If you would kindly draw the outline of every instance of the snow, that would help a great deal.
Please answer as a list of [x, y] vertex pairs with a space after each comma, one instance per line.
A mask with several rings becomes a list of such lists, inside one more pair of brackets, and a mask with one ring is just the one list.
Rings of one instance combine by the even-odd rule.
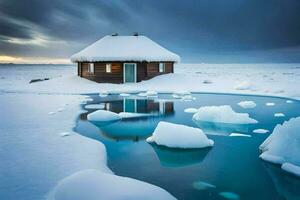
[[240, 124], [254, 124], [258, 122], [254, 119], [250, 118], [248, 113], [238, 113], [233, 110], [230, 105], [224, 105], [222, 106], [204, 106], [199, 108], [197, 114], [196, 112], [193, 116], [193, 120], [198, 121], [210, 122], [219, 123]]
[[[137, 61], [141, 62], [145, 61], [150, 62], [164, 61], [168, 62], [172, 61], [178, 63], [176, 62], [180, 62], [180, 57], [174, 53], [166, 49], [145, 36], [111, 36], [107, 35], [79, 52], [71, 56], [71, 62], [96, 61]], [[119, 47], [122, 46], [122, 48]]]
[[263, 129], [256, 129], [252, 131], [254, 132], [252, 133], [257, 133], [264, 134], [269, 132], [269, 130]]
[[155, 115], [154, 113], [137, 113], [125, 112], [121, 112], [118, 114], [121, 119], [130, 118], [136, 118], [147, 117]]
[[175, 198], [170, 194], [164, 190], [156, 186], [140, 181], [131, 178], [123, 177], [101, 172], [102, 171], [91, 169], [86, 169], [73, 174], [59, 182], [55, 188], [48, 194], [48, 200], [84, 200], [82, 199], [91, 200], [108, 199], [119, 200], [127, 199], [138, 200], [143, 199], [148, 200], [152, 199], [165, 200], [174, 200]]
[[228, 136], [233, 137], [251, 137], [251, 135], [238, 133], [232, 133]]
[[183, 110], [185, 111], [183, 112], [190, 113], [195, 113], [199, 110], [195, 108], [187, 108]]
[[58, 134], [62, 137], [69, 136], [72, 134], [69, 132], [62, 132]]
[[271, 102], [269, 102], [265, 104], [267, 105], [265, 106], [275, 106], [275, 103]]
[[284, 117], [286, 116], [282, 113], [276, 113], [275, 112], [274, 117]]
[[250, 82], [246, 81], [243, 81], [239, 83], [234, 87], [236, 90], [247, 90], [251, 89], [251, 85]]
[[256, 103], [253, 101], [242, 101], [237, 104], [243, 108], [252, 108], [256, 107]]
[[120, 120], [122, 118], [119, 115], [113, 112], [104, 110], [98, 110], [96, 111], [91, 113], [87, 115], [87, 119], [90, 121], [101, 122], [111, 122]]
[[147, 96], [152, 97], [157, 96], [158, 93], [156, 91], [152, 91], [151, 90], [137, 94], [140, 96], [147, 97]]
[[[300, 126], [300, 117], [296, 117], [298, 118], [293, 118], [288, 121], [284, 122], [283, 125], [279, 124], [275, 127], [273, 131], [265, 141], [259, 147], [262, 152], [260, 156], [263, 160], [282, 165], [282, 169], [293, 174], [300, 176], [299, 170], [300, 166], [300, 136], [299, 132]], [[285, 166], [284, 163], [288, 163]]]
[[183, 125], [160, 121], [152, 134], [153, 135], [147, 138], [147, 142], [154, 142], [159, 145], [163, 145], [172, 148], [199, 148], [210, 147], [214, 144], [213, 140], [207, 138], [207, 137], [203, 132], [201, 129], [190, 127]]
[[85, 109], [104, 109], [105, 107], [105, 105], [103, 104], [87, 104], [89, 105], [85, 105]]

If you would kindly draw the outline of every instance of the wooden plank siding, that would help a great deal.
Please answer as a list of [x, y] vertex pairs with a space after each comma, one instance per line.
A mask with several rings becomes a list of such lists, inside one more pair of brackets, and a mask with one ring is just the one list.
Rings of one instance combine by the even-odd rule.
[[[94, 65], [94, 73], [92, 73], [88, 72], [88, 67], [89, 63], [88, 62], [84, 62], [78, 63], [78, 76], [100, 83], [123, 83], [123, 66], [124, 62], [117, 62], [111, 61], [113, 62], [95, 62]], [[160, 74], [173, 73], [173, 62], [165, 62], [165, 72], [160, 73], [159, 70], [159, 62], [131, 62], [129, 61], [124, 63], [136, 63], [137, 65], [137, 82], [150, 79]], [[106, 72], [106, 65], [107, 63], [112, 64], [111, 70], [110, 74]]]

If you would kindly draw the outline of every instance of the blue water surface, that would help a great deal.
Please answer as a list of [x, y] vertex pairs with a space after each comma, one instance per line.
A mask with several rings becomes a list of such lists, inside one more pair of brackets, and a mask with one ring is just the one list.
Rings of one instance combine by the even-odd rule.
[[[286, 103], [287, 99], [271, 97], [221, 94], [204, 94], [198, 93], [191, 95], [197, 99], [190, 101], [183, 101], [179, 99], [174, 99], [171, 94], [161, 94], [156, 97], [149, 98], [132, 95], [128, 97], [122, 97], [118, 95], [109, 95], [103, 98], [96, 95], [90, 95], [94, 99], [87, 104], [103, 104], [106, 110], [118, 113], [123, 112], [148, 113], [149, 116], [126, 119], [103, 126], [96, 123], [87, 121], [87, 115], [96, 110], [82, 108], [87, 111], [79, 116], [75, 130], [83, 135], [100, 141], [105, 144], [108, 156], [108, 165], [117, 175], [130, 177], [150, 183], [163, 188], [179, 199], [245, 199], [249, 200], [258, 199], [300, 199], [300, 179], [286, 173], [281, 170], [279, 166], [267, 163], [259, 159], [259, 146], [269, 134], [256, 134], [251, 131], [260, 128], [272, 131], [276, 126], [291, 118], [300, 116], [300, 104], [297, 100], [292, 103]], [[215, 142], [214, 147], [210, 148], [185, 150], [179, 149], [173, 149], [148, 143], [144, 140], [152, 133], [159, 121], [165, 121], [200, 128]], [[192, 107], [197, 108], [204, 106], [217, 106], [219, 105], [230, 105], [234, 111], [242, 113], [249, 113], [250, 117], [255, 119], [260, 123], [248, 125], [240, 125], [200, 122], [194, 122], [192, 118], [193, 114], [184, 112], [184, 109]], [[258, 105], [254, 108], [246, 109], [241, 107], [236, 104], [244, 100], [253, 101]], [[252, 135], [250, 137], [228, 137], [232, 132]], [[284, 113], [286, 117], [274, 117], [274, 113]], [[266, 106], [266, 102], [274, 102], [275, 106]]]

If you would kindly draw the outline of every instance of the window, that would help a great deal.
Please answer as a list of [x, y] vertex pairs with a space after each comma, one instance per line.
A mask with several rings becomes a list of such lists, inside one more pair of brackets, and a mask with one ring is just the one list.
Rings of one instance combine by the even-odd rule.
[[106, 64], [106, 73], [111, 73], [111, 64]]
[[88, 73], [90, 73], [94, 74], [94, 63], [89, 63], [88, 66]]
[[160, 73], [165, 72], [165, 63], [159, 63], [159, 71]]

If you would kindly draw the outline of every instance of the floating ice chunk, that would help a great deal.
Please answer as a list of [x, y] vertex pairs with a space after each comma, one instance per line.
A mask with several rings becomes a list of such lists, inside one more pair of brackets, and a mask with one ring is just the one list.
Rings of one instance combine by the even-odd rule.
[[296, 117], [298, 118], [293, 118], [286, 122], [282, 124], [278, 124], [274, 129], [272, 133], [259, 147], [262, 152], [260, 158], [267, 161], [278, 164], [282, 164], [287, 163], [286, 165], [282, 166], [282, 169], [293, 174], [298, 174], [300, 175], [299, 171], [300, 167], [300, 136], [299, 132], [300, 126], [300, 117]]
[[201, 181], [197, 181], [193, 183], [193, 188], [197, 189], [198, 190], [204, 190], [209, 189], [216, 188], [216, 186], [212, 184], [205, 182]]
[[219, 195], [227, 199], [236, 200], [240, 199], [239, 195], [235, 193], [229, 192], [220, 192]]
[[241, 82], [234, 87], [234, 89], [239, 90], [247, 90], [251, 89], [251, 84], [247, 81], [243, 81]]
[[300, 177], [300, 166], [295, 165], [291, 163], [285, 163], [283, 164], [282, 164], [281, 168], [285, 171], [293, 174]]
[[247, 134], [236, 133], [232, 133], [228, 136], [233, 137], [251, 137], [251, 135]]
[[275, 103], [271, 102], [267, 102], [266, 105], [267, 106], [275, 106]]
[[183, 110], [185, 111], [183, 112], [190, 113], [195, 113], [199, 110], [195, 108], [187, 108]]
[[256, 107], [256, 103], [252, 101], [242, 101], [237, 104], [243, 108], [252, 108]]
[[116, 113], [110, 111], [102, 110], [98, 110], [96, 111], [91, 113], [87, 115], [87, 119], [90, 121], [104, 122], [113, 121], [117, 121], [121, 119], [121, 117]]
[[159, 122], [152, 135], [153, 136], [151, 136], [147, 138], [147, 142], [154, 142], [159, 145], [163, 145], [172, 148], [199, 148], [210, 147], [214, 144], [213, 140], [207, 138], [207, 137], [203, 132], [201, 129], [191, 127], [183, 125], [176, 124], [165, 122]]
[[275, 113], [274, 116], [277, 117], [284, 117], [286, 116], [282, 113]]
[[263, 129], [256, 129], [252, 131], [254, 132], [252, 133], [257, 133], [264, 134], [269, 132], [269, 130]]
[[125, 177], [117, 176], [113, 174], [104, 173], [98, 170], [91, 169], [87, 169], [75, 173], [67, 177], [60, 181], [48, 195], [46, 199], [51, 200], [97, 200], [101, 199], [106, 200], [117, 200], [126, 199], [135, 200], [146, 199], [169, 200], [176, 200], [173, 196], [163, 189], [145, 182], [140, 181], [130, 178]]
[[149, 91], [137, 94], [140, 96], [149, 96], [154, 97], [152, 96], [157, 96], [158, 93], [155, 91], [153, 91], [149, 90]]
[[190, 95], [184, 95], [186, 96], [182, 96], [181, 99], [183, 101], [191, 101], [196, 99]]
[[100, 97], [104, 97], [108, 96], [108, 92], [104, 91], [102, 92], [100, 92], [99, 95]]
[[254, 119], [250, 118], [248, 113], [237, 113], [228, 105], [225, 105], [221, 106], [207, 106], [201, 107], [197, 110], [199, 111], [193, 115], [193, 120], [198, 121], [210, 122], [219, 123], [240, 124], [253, 124], [258, 122]]
[[89, 105], [85, 105], [85, 109], [104, 109], [105, 108], [105, 104], [87, 104]]
[[291, 100], [286, 100], [286, 103], [293, 103], [293, 101]]
[[130, 96], [132, 94], [125, 93], [121, 93], [118, 95], [125, 97]]
[[182, 97], [176, 94], [173, 94], [172, 97], [176, 99], [180, 99]]
[[62, 137], [64, 137], [68, 136], [72, 133], [69, 132], [62, 132], [58, 134]]

